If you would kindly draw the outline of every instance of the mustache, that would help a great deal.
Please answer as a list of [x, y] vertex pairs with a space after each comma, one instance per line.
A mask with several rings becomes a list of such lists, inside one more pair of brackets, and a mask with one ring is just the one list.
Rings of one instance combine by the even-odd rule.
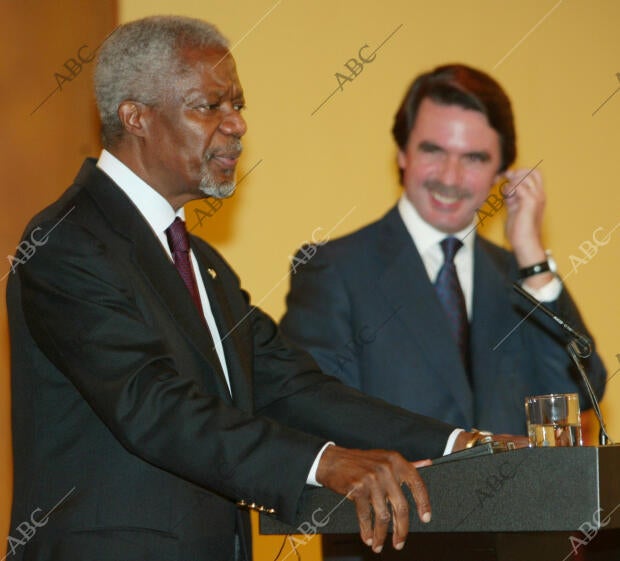
[[210, 161], [214, 157], [222, 155], [228, 157], [238, 157], [241, 153], [243, 149], [242, 144], [240, 139], [234, 139], [225, 145], [213, 149], [206, 152], [205, 157], [206, 162]]
[[472, 193], [465, 188], [457, 185], [448, 185], [438, 180], [433, 180], [429, 179], [423, 182], [423, 187], [431, 192], [436, 193], [442, 196], [459, 199], [460, 200], [472, 198]]

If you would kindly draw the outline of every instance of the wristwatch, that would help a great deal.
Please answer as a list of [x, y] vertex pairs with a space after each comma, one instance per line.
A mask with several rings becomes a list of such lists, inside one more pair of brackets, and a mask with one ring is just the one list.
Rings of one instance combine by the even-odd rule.
[[488, 431], [481, 431], [475, 428], [472, 428], [471, 431], [473, 434], [472, 438], [465, 444], [465, 449], [468, 449], [478, 445], [485, 444], [489, 443], [493, 441], [493, 433]]
[[550, 250], [545, 251], [547, 258], [545, 261], [535, 264], [531, 266], [520, 269], [518, 274], [519, 280], [523, 280], [535, 275], [548, 271], [555, 275], [557, 271], [557, 265], [554, 259]]

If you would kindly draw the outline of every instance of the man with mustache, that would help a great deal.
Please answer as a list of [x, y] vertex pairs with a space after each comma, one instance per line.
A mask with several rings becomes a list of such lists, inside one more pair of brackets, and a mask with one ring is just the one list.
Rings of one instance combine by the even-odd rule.
[[[545, 196], [539, 169], [509, 169], [516, 157], [516, 138], [510, 101], [500, 85], [486, 73], [458, 64], [439, 67], [414, 79], [397, 112], [392, 132], [398, 147], [397, 161], [404, 192], [397, 204], [380, 220], [352, 234], [316, 247], [316, 254], [308, 261], [300, 251], [291, 279], [287, 311], [280, 325], [285, 335], [310, 351], [324, 370], [357, 388], [407, 408], [460, 425], [502, 432], [525, 433], [523, 398], [527, 395], [554, 392], [581, 392], [583, 409], [589, 408], [584, 391], [563, 346], [566, 338], [556, 325], [535, 314], [522, 321], [530, 310], [511, 289], [512, 282], [520, 280], [524, 287], [577, 328], [586, 331], [574, 302], [553, 271], [554, 266], [543, 246], [541, 234]], [[495, 215], [504, 205], [507, 212], [505, 231], [513, 252], [508, 252], [477, 235], [475, 226]], [[595, 352], [586, 365], [599, 398], [605, 389], [605, 368]], [[446, 303], [440, 277], [453, 266], [456, 270], [458, 301]], [[465, 321], [457, 330], [456, 325], [461, 304]]]
[[[410, 518], [402, 484], [409, 486], [423, 522], [431, 518], [428, 494], [413, 460], [463, 448], [477, 436], [370, 398], [321, 373], [309, 354], [284, 343], [273, 320], [251, 304], [234, 271], [208, 243], [186, 233], [183, 204], [201, 197], [227, 198], [235, 189], [235, 172], [246, 124], [242, 116], [244, 97], [227, 41], [212, 24], [184, 17], [151, 17], [119, 26], [100, 47], [94, 83], [104, 148], [98, 159], [86, 159], [70, 189], [29, 223], [21, 245], [34, 247], [27, 261], [15, 266], [7, 291], [12, 350], [12, 391], [15, 482], [9, 555], [21, 561], [66, 560], [237, 561], [251, 558], [248, 508], [273, 513], [294, 525], [305, 485], [324, 485], [355, 502], [363, 542], [379, 553], [393, 524], [392, 546], [402, 549]], [[388, 444], [398, 452], [380, 450]]]
[[[410, 410], [468, 428], [476, 427], [497, 432], [525, 434], [524, 396], [556, 392], [580, 392], [582, 409], [590, 408], [584, 388], [565, 350], [566, 337], [557, 325], [531, 310], [510, 287], [518, 279], [526, 289], [578, 329], [586, 331], [576, 306], [558, 278], [543, 245], [541, 234], [545, 196], [539, 170], [509, 169], [516, 157], [516, 138], [510, 101], [500, 85], [484, 72], [460, 64], [441, 66], [414, 79], [396, 114], [392, 132], [398, 147], [397, 160], [404, 192], [399, 202], [383, 218], [345, 237], [311, 249], [317, 252], [308, 260], [302, 248], [293, 264], [287, 310], [280, 327], [287, 337], [310, 352], [324, 371], [360, 390]], [[506, 251], [476, 234], [477, 224], [495, 214], [506, 205], [506, 235], [513, 252]], [[604, 393], [606, 371], [596, 352], [585, 363], [598, 398]], [[325, 550], [336, 554], [332, 545]]]

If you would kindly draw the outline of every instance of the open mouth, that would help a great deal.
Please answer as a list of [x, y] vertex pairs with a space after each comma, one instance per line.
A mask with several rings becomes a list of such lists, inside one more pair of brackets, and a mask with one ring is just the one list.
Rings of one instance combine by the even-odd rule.
[[240, 152], [236, 152], [232, 153], [224, 153], [214, 154], [210, 159], [217, 161], [220, 166], [227, 169], [231, 169], [235, 168], [238, 162], [240, 156]]
[[455, 203], [461, 200], [464, 197], [456, 196], [451, 196], [443, 195], [439, 193], [435, 192], [431, 192], [431, 196], [437, 201], [443, 204], [447, 204], [447, 205]]
[[441, 205], [454, 205], [460, 201], [471, 197], [470, 193], [464, 189], [454, 186], [447, 185], [434, 181], [429, 181], [424, 184], [433, 201]]

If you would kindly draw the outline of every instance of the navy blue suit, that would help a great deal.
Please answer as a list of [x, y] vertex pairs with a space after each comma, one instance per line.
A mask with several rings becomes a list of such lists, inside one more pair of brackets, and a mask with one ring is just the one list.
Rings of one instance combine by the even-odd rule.
[[[474, 252], [474, 284], [470, 339], [473, 388], [469, 384], [446, 318], [423, 263], [397, 208], [393, 208], [381, 219], [352, 234], [318, 247], [315, 256], [293, 270], [287, 311], [281, 322], [281, 330], [291, 340], [309, 351], [324, 371], [365, 392], [410, 410], [437, 418], [464, 428], [478, 427], [498, 432], [525, 434], [524, 396], [557, 392], [580, 392], [582, 409], [588, 408], [583, 387], [565, 349], [566, 337], [552, 320], [537, 312], [522, 321], [532, 307], [511, 289], [511, 284], [517, 277], [518, 266], [512, 254], [477, 235]], [[586, 332], [580, 313], [565, 288], [551, 307], [576, 328]], [[599, 356], [595, 355], [585, 363], [597, 395], [603, 396], [606, 372]]]

